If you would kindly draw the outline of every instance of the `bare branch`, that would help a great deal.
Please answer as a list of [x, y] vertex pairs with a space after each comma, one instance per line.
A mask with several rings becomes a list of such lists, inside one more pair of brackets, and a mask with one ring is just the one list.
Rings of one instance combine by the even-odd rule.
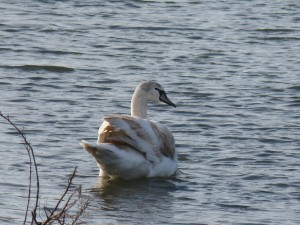
[[[36, 198], [34, 208], [31, 213], [32, 218], [30, 223], [33, 225], [49, 225], [55, 222], [62, 225], [67, 224], [75, 224], [79, 219], [88, 206], [88, 200], [82, 204], [80, 200], [81, 196], [81, 186], [75, 189], [65, 201], [67, 194], [69, 194], [73, 179], [77, 170], [76, 166], [73, 172], [68, 179], [68, 183], [64, 192], [52, 210], [48, 209], [47, 207], [43, 207], [46, 218], [45, 220], [41, 222], [37, 221], [37, 212], [39, 200], [39, 179], [38, 170], [33, 149], [30, 143], [28, 142], [24, 133], [24, 127], [22, 131], [10, 120], [9, 116], [5, 116], [0, 112], [0, 116], [4, 118], [8, 123], [12, 125], [21, 136], [24, 142], [25, 149], [26, 149], [29, 157], [30, 167], [29, 183], [28, 198], [25, 217], [23, 224], [25, 225], [27, 218], [29, 209], [30, 201], [32, 197], [31, 195], [32, 183], [32, 163], [34, 166], [36, 177], [36, 187], [37, 185]], [[69, 212], [77, 203], [80, 206], [75, 215], [69, 214]], [[59, 207], [64, 200], [65, 204], [58, 210]], [[76, 194], [77, 199], [73, 199]], [[72, 220], [71, 222], [67, 220]]]
[[72, 182], [72, 180], [75, 175], [77, 168], [76, 166], [71, 176], [68, 181], [68, 184], [65, 191], [61, 197], [60, 198], [55, 207], [52, 211], [49, 216], [49, 218], [52, 217], [52, 216], [57, 210], [60, 204], [64, 198], [65, 196], [68, 192]]
[[[31, 198], [31, 191], [32, 183], [31, 185], [32, 177], [32, 158], [33, 160], [36, 176], [36, 186], [37, 184], [36, 199], [35, 206], [33, 210], [32, 215], [34, 215], [34, 219], [36, 217], [36, 213], [38, 205], [39, 197], [39, 178], [37, 166], [33, 149], [31, 145], [27, 140], [25, 135], [23, 131], [22, 131], [10, 120], [9, 116], [4, 116], [1, 111], [0, 114], [0, 116], [9, 122], [21, 136], [24, 142], [25, 147], [28, 153], [30, 164], [29, 183], [28, 198], [25, 216], [23, 224], [25, 225], [26, 222], [29, 209], [29, 206]], [[33, 223], [33, 217], [32, 219], [32, 225]]]
[[[48, 213], [46, 213], [47, 218], [42, 222], [42, 225], [46, 225], [51, 224], [56, 221], [58, 224], [75, 224], [82, 215], [88, 205], [88, 202], [86, 202], [82, 205], [81, 206], [80, 199], [81, 188], [80, 186], [73, 191], [65, 201], [65, 199], [70, 190], [72, 183], [72, 181], [76, 173], [77, 167], [76, 167], [70, 177], [68, 181], [67, 187], [62, 195], [59, 199], [55, 206], [51, 211], [47, 209]], [[75, 215], [70, 214], [69, 211], [78, 203], [80, 207]], [[73, 199], [75, 195], [77, 195], [77, 199], [73, 200]], [[64, 200], [65, 202], [61, 208], [60, 206]], [[73, 220], [70, 222], [66, 222], [71, 219]], [[59, 210], [57, 209], [62, 208]]]

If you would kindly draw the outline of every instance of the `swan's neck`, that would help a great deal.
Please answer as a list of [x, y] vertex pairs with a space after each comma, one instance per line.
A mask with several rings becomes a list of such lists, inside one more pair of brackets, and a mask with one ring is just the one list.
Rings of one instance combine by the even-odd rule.
[[147, 118], [147, 101], [146, 97], [142, 94], [140, 89], [137, 89], [134, 93], [132, 97], [131, 104], [131, 116], [142, 118], [144, 119]]

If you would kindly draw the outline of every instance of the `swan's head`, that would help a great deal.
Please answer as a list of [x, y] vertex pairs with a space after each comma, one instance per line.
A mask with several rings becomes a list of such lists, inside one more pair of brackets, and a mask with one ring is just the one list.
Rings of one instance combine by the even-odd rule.
[[138, 87], [142, 92], [145, 96], [148, 101], [152, 101], [156, 102], [161, 101], [169, 105], [176, 107], [176, 105], [168, 98], [166, 93], [163, 87], [159, 84], [153, 81], [147, 81], [140, 83], [140, 85]]

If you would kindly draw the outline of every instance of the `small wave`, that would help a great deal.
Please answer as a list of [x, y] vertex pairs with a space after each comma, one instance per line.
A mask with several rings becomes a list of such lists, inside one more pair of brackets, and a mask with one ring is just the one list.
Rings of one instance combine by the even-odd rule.
[[299, 37], [294, 37], [278, 36], [272, 36], [268, 37], [261, 37], [256, 39], [267, 41], [299, 41], [300, 39]]
[[230, 208], [239, 209], [243, 210], [246, 209], [250, 210], [248, 209], [252, 209], [250, 206], [246, 205], [231, 204], [223, 203], [218, 203], [220, 204], [216, 204], [219, 205], [221, 207]]
[[83, 53], [71, 51], [65, 51], [53, 50], [41, 49], [36, 52], [44, 54], [63, 55], [67, 55], [69, 54], [76, 55], [80, 55]]
[[20, 66], [3, 66], [2, 68], [19, 69], [25, 71], [41, 71], [56, 72], [60, 73], [69, 72], [74, 72], [75, 70], [75, 69], [67, 67], [61, 66], [43, 65], [22, 65]]
[[300, 91], [300, 85], [297, 85], [289, 87], [289, 89]]
[[0, 87], [2, 84], [3, 86], [10, 85], [12, 83], [4, 82], [1, 81], [0, 83]]
[[295, 29], [291, 29], [279, 28], [271, 29], [273, 28], [264, 28], [262, 29], [256, 29], [255, 31], [266, 33], [291, 33], [296, 31]]
[[121, 66], [118, 68], [122, 69], [137, 70], [145, 70], [145, 67], [134, 65], [129, 65], [125, 66]]

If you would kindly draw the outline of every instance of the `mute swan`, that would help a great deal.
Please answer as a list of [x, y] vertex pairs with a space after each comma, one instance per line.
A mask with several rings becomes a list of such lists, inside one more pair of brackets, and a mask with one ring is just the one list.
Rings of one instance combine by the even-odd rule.
[[96, 161], [100, 169], [100, 176], [117, 177], [125, 179], [131, 179], [143, 177], [168, 177], [175, 173], [177, 169], [177, 155], [175, 151], [175, 145], [173, 136], [169, 130], [163, 125], [157, 122], [153, 121], [147, 119], [147, 105], [148, 101], [158, 102], [159, 100], [169, 105], [176, 107], [176, 105], [167, 97], [166, 93], [161, 85], [152, 81], [146, 81], [140, 83], [135, 90], [131, 102], [131, 116], [119, 115], [109, 115], [104, 117], [103, 123], [99, 129], [97, 144], [91, 144], [85, 141], [80, 141], [83, 147]]

